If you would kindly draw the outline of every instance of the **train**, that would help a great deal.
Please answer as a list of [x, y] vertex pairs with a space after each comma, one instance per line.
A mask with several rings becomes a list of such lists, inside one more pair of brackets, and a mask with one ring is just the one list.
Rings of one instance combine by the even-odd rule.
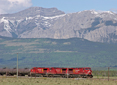
[[[29, 68], [25, 68], [21, 69], [19, 67], [18, 72], [18, 76], [23, 76], [27, 75], [31, 77], [38, 77], [36, 76], [41, 77], [55, 77], [70, 78], [92, 78], [93, 77], [91, 68], [89, 67], [85, 67], [73, 68], [59, 67], [34, 67], [30, 69]], [[17, 75], [17, 68], [9, 69], [11, 68], [0, 68], [0, 75], [5, 75], [10, 76]]]
[[33, 76], [48, 77], [55, 77], [60, 76], [58, 77], [68, 78], [66, 77], [71, 78], [92, 78], [93, 77], [91, 68], [89, 67], [85, 67], [75, 68], [71, 68], [57, 67], [49, 67], [51, 68], [45, 67], [33, 67], [30, 71], [30, 75]]

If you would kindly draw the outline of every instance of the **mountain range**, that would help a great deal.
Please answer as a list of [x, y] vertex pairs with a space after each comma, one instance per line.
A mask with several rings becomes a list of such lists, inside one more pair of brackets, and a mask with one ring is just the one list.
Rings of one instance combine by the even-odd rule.
[[87, 10], [79, 12], [73, 13], [69, 13], [67, 14], [62, 11], [61, 11], [56, 8], [49, 8], [35, 7], [31, 7], [29, 8], [24, 10], [17, 13], [11, 14], [1, 14], [0, 17], [0, 36], [10, 37], [17, 38], [47, 38], [60, 39], [77, 38], [83, 38], [89, 40], [89, 41], [107, 43], [117, 43], [117, 14], [110, 11], [97, 12], [93, 10]]

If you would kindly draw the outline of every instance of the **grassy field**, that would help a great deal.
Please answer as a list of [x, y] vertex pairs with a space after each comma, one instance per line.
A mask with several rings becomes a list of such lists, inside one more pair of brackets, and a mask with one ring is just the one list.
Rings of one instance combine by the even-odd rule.
[[109, 81], [105, 79], [79, 79], [73, 78], [75, 79], [60, 78], [43, 78], [45, 77], [41, 78], [26, 78], [22, 77], [21, 79], [20, 76], [17, 80], [17, 78], [10, 78], [0, 77], [0, 85], [117, 85], [117, 81], [115, 80], [111, 80]]

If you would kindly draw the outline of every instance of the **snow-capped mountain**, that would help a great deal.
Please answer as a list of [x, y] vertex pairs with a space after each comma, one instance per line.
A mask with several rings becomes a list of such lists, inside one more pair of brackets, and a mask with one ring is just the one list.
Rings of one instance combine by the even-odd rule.
[[65, 14], [65, 13], [55, 8], [50, 8], [50, 9], [38, 7], [31, 7], [31, 8], [24, 10], [20, 12], [14, 14], [10, 14], [0, 15], [0, 34], [1, 36], [14, 37], [18, 37], [23, 33], [28, 31], [32, 31], [35, 28], [42, 29], [44, 30], [49, 29], [50, 26], [53, 25], [54, 22], [59, 18], [66, 15]]
[[75, 13], [66, 14], [63, 12], [55, 8], [48, 8], [36, 7], [32, 7], [30, 8], [14, 14], [8, 14], [0, 15], [0, 36], [14, 37], [19, 38], [49, 38], [62, 39], [71, 38], [75, 37], [82, 38], [92, 41], [99, 42], [109, 42], [107, 43], [113, 42], [113, 43], [117, 42], [117, 14], [114, 13], [109, 11], [98, 12], [93, 10], [87, 10]]
[[[88, 10], [80, 12], [69, 14], [68, 14], [62, 18], [58, 20], [57, 21], [53, 26], [51, 29], [52, 29], [56, 28], [57, 32], [56, 30], [56, 36], [55, 34], [54, 38], [70, 38], [74, 37], [83, 38], [91, 41], [100, 42], [108, 42], [108, 43], [112, 42], [116, 42], [117, 40], [117, 14], [114, 13], [109, 11], [99, 12], [98, 12], [91, 10]], [[57, 26], [60, 25], [59, 27]]]

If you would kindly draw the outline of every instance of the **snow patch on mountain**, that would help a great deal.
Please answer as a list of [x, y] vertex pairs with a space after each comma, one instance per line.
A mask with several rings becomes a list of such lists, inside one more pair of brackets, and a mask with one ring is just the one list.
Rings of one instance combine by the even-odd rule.
[[110, 11], [101, 11], [89, 10], [85, 10], [77, 13], [86, 12], [90, 11], [92, 14], [98, 15], [103, 14], [109, 14], [114, 15], [116, 14]]
[[60, 15], [51, 17], [42, 17], [45, 19], [53, 19], [62, 17], [66, 15], [67, 14], [62, 14], [64, 15]]
[[106, 13], [114, 15], [116, 14], [110, 11], [104, 11], [101, 13]]
[[7, 17], [3, 17], [1, 20], [1, 22], [8, 23], [8, 20], [4, 19]]
[[26, 17], [26, 21], [27, 20], [33, 19], [33, 17]]
[[4, 25], [4, 29], [8, 32], [10, 33], [12, 30], [9, 25], [9, 21], [4, 17], [3, 17], [0, 22], [2, 23], [3, 21]]
[[22, 22], [24, 19], [18, 19], [20, 20], [16, 20], [18, 24]]
[[[67, 14], [61, 14], [63, 15], [59, 15], [51, 17], [47, 17], [39, 15], [36, 16], [31, 18], [31, 19], [35, 19], [35, 23], [39, 28], [40, 24], [48, 28], [48, 27], [52, 26], [51, 25], [49, 21], [51, 20], [52, 21], [65, 16]], [[41, 23], [38, 22], [38, 18], [39, 20], [40, 18], [44, 21]]]
[[93, 10], [93, 11], [90, 12], [93, 14], [97, 14], [95, 15], [100, 14], [98, 12]]

